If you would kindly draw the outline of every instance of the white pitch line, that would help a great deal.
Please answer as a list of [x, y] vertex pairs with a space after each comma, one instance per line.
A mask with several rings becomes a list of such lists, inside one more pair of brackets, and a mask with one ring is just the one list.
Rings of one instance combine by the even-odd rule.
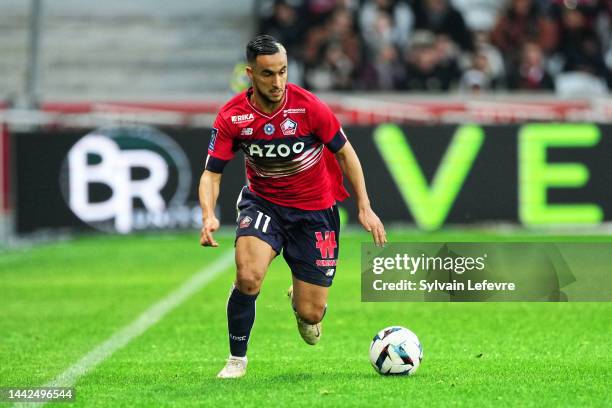
[[[162, 319], [168, 313], [174, 309], [206, 285], [214, 278], [232, 265], [234, 258], [234, 250], [223, 253], [213, 264], [207, 266], [178, 288], [161, 300], [150, 307], [131, 323], [118, 331], [105, 341], [100, 344], [50, 382], [41, 387], [73, 387], [79, 378], [86, 374], [118, 350], [127, 345], [130, 341], [139, 336]], [[46, 403], [16, 403], [14, 407], [35, 407], [39, 408]], [[78, 399], [78, 391], [76, 394]]]

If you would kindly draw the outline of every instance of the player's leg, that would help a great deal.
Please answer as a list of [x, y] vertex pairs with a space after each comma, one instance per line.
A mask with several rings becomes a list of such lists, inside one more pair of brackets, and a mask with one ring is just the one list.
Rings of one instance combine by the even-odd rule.
[[335, 273], [339, 247], [338, 243], [339, 235], [339, 217], [336, 206], [328, 210], [304, 212], [300, 214], [292, 214], [300, 219], [289, 232], [283, 254], [292, 271], [293, 279], [293, 285], [290, 291], [292, 306], [296, 315], [299, 333], [306, 343], [313, 345], [319, 342], [322, 332], [321, 321], [325, 315], [329, 288], [332, 283]]
[[262, 283], [270, 263], [281, 250], [282, 246], [282, 236], [279, 232], [273, 212], [262, 202], [245, 188], [241, 193], [237, 204], [239, 212], [237, 219], [236, 242], [236, 277], [228, 298], [227, 307], [228, 335], [231, 355], [224, 369], [217, 376], [221, 378], [233, 378], [240, 377], [245, 374], [247, 361], [246, 356], [248, 343], [255, 316], [255, 304]]
[[248, 341], [255, 317], [255, 302], [269, 265], [276, 255], [276, 253], [269, 244], [253, 236], [242, 236], [237, 239], [236, 246], [236, 279], [228, 301], [227, 309], [230, 349], [232, 356], [242, 357], [246, 356]]
[[289, 295], [291, 298], [292, 305], [298, 324], [298, 331], [306, 343], [313, 345], [319, 342], [322, 333], [322, 325], [320, 323], [325, 315], [327, 307], [327, 300], [329, 288], [320, 286], [303, 281], [293, 276], [293, 283], [289, 290]]
[[236, 275], [235, 286], [240, 292], [251, 296], [258, 294], [265, 275], [270, 264], [277, 254], [270, 244], [254, 236], [239, 236], [236, 241], [236, 253], [235, 257], [236, 263]]
[[247, 360], [246, 356], [248, 343], [255, 318], [256, 300], [269, 265], [277, 254], [269, 244], [254, 236], [240, 236], [236, 242], [236, 278], [228, 299], [227, 306], [228, 335], [231, 355], [226, 365], [217, 376], [221, 378], [235, 378], [243, 376], [246, 372]]
[[292, 304], [299, 317], [307, 323], [311, 324], [315, 324], [322, 321], [326, 311], [329, 288], [320, 286], [302, 281], [293, 275], [292, 296]]

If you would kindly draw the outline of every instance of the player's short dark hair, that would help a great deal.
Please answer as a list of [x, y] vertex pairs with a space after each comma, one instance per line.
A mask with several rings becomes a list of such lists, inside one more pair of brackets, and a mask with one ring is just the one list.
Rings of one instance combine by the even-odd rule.
[[254, 63], [258, 55], [273, 55], [281, 51], [281, 45], [273, 36], [264, 34], [265, 35], [259, 35], [255, 37], [247, 44], [246, 51], [246, 56], [248, 63]]

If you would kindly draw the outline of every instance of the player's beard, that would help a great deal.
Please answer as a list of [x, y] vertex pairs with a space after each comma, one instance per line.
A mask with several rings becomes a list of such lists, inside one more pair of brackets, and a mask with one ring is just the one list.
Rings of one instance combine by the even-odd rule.
[[283, 99], [284, 95], [284, 89], [281, 89], [280, 93], [278, 93], [278, 95], [271, 94], [273, 90], [270, 91], [270, 95], [263, 95], [266, 100], [267, 103], [272, 104], [276, 104], [280, 103]]
[[282, 101], [285, 94], [285, 88], [281, 89], [281, 91], [278, 96], [273, 95], [271, 94], [272, 90], [270, 90], [270, 94], [263, 92], [261, 88], [255, 84], [253, 84], [253, 87], [257, 89], [257, 92], [263, 103], [267, 105], [274, 105], [278, 104]]

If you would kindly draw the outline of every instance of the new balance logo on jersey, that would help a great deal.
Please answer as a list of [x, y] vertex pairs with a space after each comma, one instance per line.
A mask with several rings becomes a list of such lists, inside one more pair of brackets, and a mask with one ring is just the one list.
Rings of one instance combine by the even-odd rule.
[[236, 115], [231, 116], [231, 120], [233, 124], [236, 124], [248, 122], [254, 120], [254, 116], [253, 112], [248, 114]]
[[268, 144], [261, 146], [256, 144], [252, 144], [247, 147], [247, 151], [250, 157], [263, 157], [270, 158], [283, 157], [287, 157], [292, 154], [298, 154], [303, 151], [305, 146], [304, 142], [298, 142], [291, 145], [281, 144], [276, 145], [272, 144]]
[[247, 127], [248, 128], [243, 128], [241, 131], [241, 135], [244, 136], [249, 136], [253, 134], [253, 128]]
[[323, 258], [335, 258], [335, 248], [337, 248], [336, 238], [335, 235], [335, 231], [325, 231], [324, 237], [321, 232], [315, 232], [316, 244], [316, 248], [320, 250], [321, 256]]

